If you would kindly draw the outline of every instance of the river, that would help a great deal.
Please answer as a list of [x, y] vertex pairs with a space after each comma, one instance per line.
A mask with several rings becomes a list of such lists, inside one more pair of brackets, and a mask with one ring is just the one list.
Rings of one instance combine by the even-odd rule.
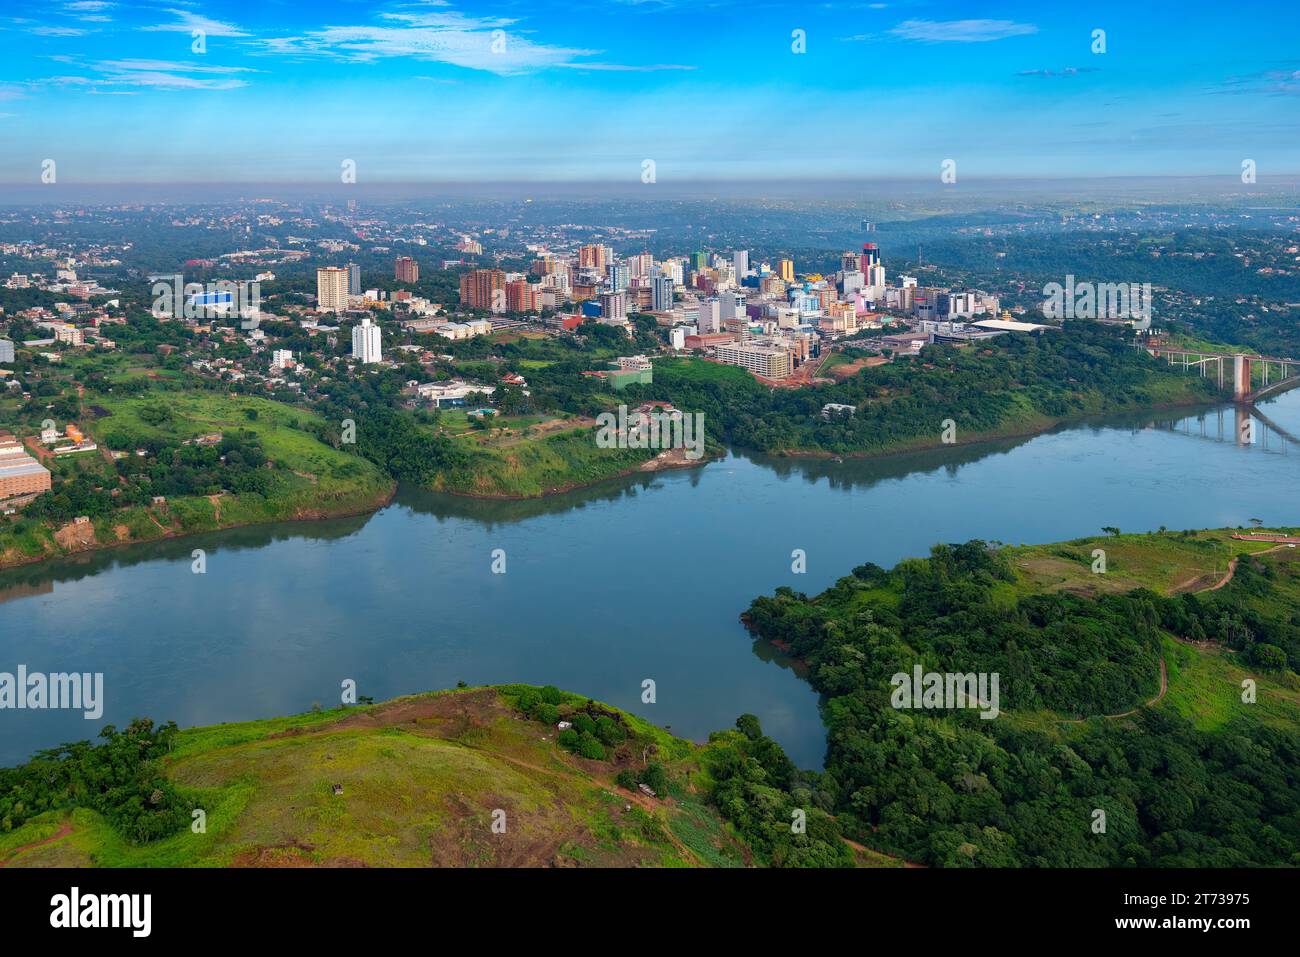
[[[783, 655], [751, 640], [737, 619], [752, 597], [786, 584], [811, 595], [866, 560], [888, 566], [939, 541], [1043, 542], [1095, 534], [1105, 525], [1132, 531], [1246, 525], [1252, 517], [1269, 524], [1300, 524], [1295, 502], [1300, 451], [1259, 423], [1254, 446], [1234, 443], [1234, 411], [1131, 415], [1072, 425], [1034, 438], [868, 460], [771, 459], [738, 451], [698, 469], [625, 479], [543, 500], [491, 503], [403, 489], [391, 505], [368, 517], [241, 529], [96, 553], [0, 573], [0, 670], [103, 672], [106, 705], [99, 721], [68, 711], [0, 710], [0, 765], [21, 761], [38, 748], [97, 735], [100, 726], [146, 716], [190, 726], [287, 714], [338, 703], [344, 679], [375, 699], [465, 683], [550, 683], [610, 702], [698, 741], [752, 711], [801, 767], [821, 767], [825, 745], [817, 698]], [[1300, 437], [1300, 390], [1264, 405], [1268, 418]], [[206, 551], [206, 573], [192, 572], [192, 550]], [[791, 572], [794, 549], [806, 553], [806, 574]], [[655, 703], [642, 702], [644, 680], [655, 682]], [[504, 550], [505, 572], [492, 572], [497, 549]]]

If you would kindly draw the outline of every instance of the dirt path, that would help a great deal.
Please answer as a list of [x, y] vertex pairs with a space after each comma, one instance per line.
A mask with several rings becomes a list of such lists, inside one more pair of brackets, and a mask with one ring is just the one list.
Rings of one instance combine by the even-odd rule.
[[[1239, 561], [1239, 557], [1233, 557], [1228, 564], [1226, 573], [1217, 583], [1200, 588], [1191, 588], [1195, 583], [1205, 577], [1204, 575], [1196, 576], [1182, 583], [1174, 588], [1171, 594], [1208, 592], [1218, 590], [1227, 585], [1233, 579]], [[1252, 556], [1269, 554], [1291, 546], [1284, 543], [1271, 548], [1252, 553]]]
[[[1166, 664], [1163, 656], [1159, 659], [1160, 673], [1160, 688], [1158, 694], [1141, 706], [1122, 713], [1101, 715], [1100, 717], [1109, 720], [1117, 720], [1135, 715], [1144, 707], [1150, 707], [1159, 703], [1166, 695], [1168, 688], [1168, 681]], [[1082, 723], [1090, 718], [1080, 719], [1060, 719], [1065, 723]]]
[[841, 836], [841, 840], [852, 849], [868, 857], [875, 856], [880, 856], [899, 861], [904, 868], [924, 868], [924, 865], [907, 860], [907, 859], [869, 848], [861, 844], [846, 837]]
[[15, 858], [29, 850], [52, 843], [70, 835], [73, 829], [70, 823], [64, 822], [56, 833], [42, 840], [33, 842], [14, 848], [4, 860], [0, 860], [0, 869]]
[[[1239, 559], [1235, 557], [1229, 561], [1225, 575], [1216, 583], [1192, 590], [1186, 593], [1196, 593], [1217, 591], [1227, 585], [1233, 578], [1238, 565]], [[1150, 707], [1160, 702], [1166, 695], [1168, 688], [1167, 669], [1163, 655], [1160, 660], [1160, 675], [1161, 679], [1160, 690], [1157, 696], [1145, 703], [1142, 707]], [[1138, 713], [1141, 708], [1136, 708], [1119, 714], [1102, 715], [1101, 717], [1111, 720], [1126, 718]], [[1171, 594], [1178, 594], [1204, 576], [1198, 576], [1177, 586]], [[1273, 548], [1262, 550], [1251, 555], [1263, 555], [1288, 547], [1286, 543]], [[1065, 723], [1082, 723], [1085, 719], [1068, 719]], [[1197, 644], [1175, 636], [1176, 640], [1192, 644]]]

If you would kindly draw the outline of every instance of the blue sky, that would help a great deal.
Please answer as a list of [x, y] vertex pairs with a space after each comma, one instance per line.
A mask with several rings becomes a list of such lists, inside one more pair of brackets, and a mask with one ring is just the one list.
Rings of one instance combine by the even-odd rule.
[[[762, 0], [606, 0], [362, 3], [345, 0], [225, 2], [52, 0], [45, 4], [6, 5], [0, 29], [0, 183], [36, 182], [43, 159], [57, 160], [59, 182], [339, 182], [342, 161], [355, 160], [358, 182], [592, 179], [639, 182], [645, 159], [653, 159], [658, 182], [698, 179], [937, 177], [944, 159], [956, 160], [958, 178], [1237, 174], [1245, 157], [1256, 160], [1261, 177], [1300, 169], [1300, 4], [1080, 3], [1048, 11], [1042, 3], [847, 2], [779, 3]], [[1093, 53], [1093, 30], [1105, 30], [1105, 53]], [[794, 31], [803, 31], [807, 52], [794, 53]]]

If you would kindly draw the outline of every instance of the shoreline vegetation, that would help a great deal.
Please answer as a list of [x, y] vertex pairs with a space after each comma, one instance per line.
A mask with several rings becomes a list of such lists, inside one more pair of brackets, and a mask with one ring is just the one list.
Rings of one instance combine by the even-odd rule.
[[[0, 571], [90, 552], [243, 527], [281, 522], [317, 521], [371, 514], [389, 505], [395, 496], [399, 482], [391, 479], [378, 492], [352, 500], [344, 499], [326, 507], [302, 506], [286, 515], [252, 513], [249, 517], [230, 521], [230, 513], [249, 515], [236, 509], [238, 496], [222, 495], [179, 504], [199, 510], [198, 520], [184, 529], [159, 526], [159, 509], [147, 510], [149, 523], [133, 522], [126, 526], [132, 535], [121, 537], [122, 521], [111, 523], [109, 533], [103, 534], [106, 523], [92, 521], [93, 534], [82, 538], [71, 523], [50, 531], [46, 538], [50, 547], [36, 554], [18, 552], [13, 542], [0, 541]], [[637, 453], [633, 450], [611, 450], [625, 457], [617, 469], [557, 485], [541, 486], [543, 479], [555, 480], [556, 470], [544, 476], [524, 473], [521, 483], [517, 471], [512, 482], [537, 491], [515, 492], [485, 490], [472, 467], [439, 475], [432, 481], [419, 485], [426, 490], [483, 501], [524, 501], [568, 493], [630, 476], [705, 466], [726, 456], [726, 450], [710, 443], [701, 459], [692, 461], [671, 453]], [[1011, 439], [1032, 438], [1127, 410], [1117, 409], [1038, 420], [1031, 428], [1017, 427], [957, 436], [950, 444], [938, 439], [914, 440], [883, 449], [841, 452], [812, 449], [786, 449], [768, 453], [777, 457], [831, 460], [843, 459], [866, 460], [955, 447], [967, 448]], [[1204, 397], [1192, 395], [1184, 400], [1142, 407], [1141, 412], [1173, 411], [1206, 405]], [[211, 508], [209, 520], [201, 516], [208, 504]], [[500, 476], [495, 476], [496, 489], [505, 484]]]
[[[1133, 347], [1117, 329], [1079, 322], [1051, 336], [1008, 338], [978, 350], [932, 345], [918, 357], [868, 367], [837, 383], [796, 389], [772, 388], [742, 369], [695, 358], [662, 358], [653, 384], [628, 386], [624, 402], [668, 402], [707, 423], [703, 458], [690, 460], [677, 450], [598, 448], [589, 395], [583, 412], [567, 408], [562, 386], [545, 404], [559, 404], [558, 413], [522, 413], [475, 425], [461, 413], [445, 413], [432, 424], [418, 414], [374, 404], [355, 417], [356, 444], [344, 444], [345, 405], [324, 413], [262, 398], [153, 386], [137, 396], [83, 393], [79, 419], [100, 451], [43, 459], [61, 478], [57, 486], [0, 529], [0, 569], [116, 546], [265, 523], [342, 517], [373, 512], [390, 502], [400, 481], [432, 491], [487, 500], [523, 500], [556, 495], [637, 474], [706, 464], [724, 455], [727, 447], [790, 458], [861, 459], [1030, 437], [1094, 417], [1130, 411], [1155, 412], [1212, 403], [1207, 381], [1171, 370]], [[824, 419], [819, 411], [828, 402], [853, 405], [855, 414]], [[447, 420], [464, 430], [450, 433]]]
[[1085, 412], [1059, 417], [1042, 417], [1031, 426], [1024, 423], [1004, 428], [965, 434], [958, 432], [950, 443], [938, 437], [903, 442], [885, 449], [836, 452], [818, 449], [783, 449], [770, 453], [777, 457], [833, 460], [838, 459], [883, 459], [891, 456], [961, 447], [969, 447], [1017, 439], [1035, 438], [1058, 429], [1085, 425], [1091, 421], [1133, 411], [1156, 413], [1201, 408], [1212, 408], [1223, 403], [1207, 403], [1204, 396], [1192, 395], [1183, 399], [1146, 405], [1137, 410], [1131, 407], [1092, 412]]
[[[812, 599], [786, 588], [756, 600], [742, 617], [754, 633], [786, 642], [809, 662], [809, 682], [825, 695], [826, 771], [800, 771], [749, 714], [700, 743], [684, 740], [634, 714], [556, 688], [515, 685], [460, 687], [288, 716], [184, 729], [140, 718], [91, 742], [62, 745], [0, 772], [0, 867], [13, 866], [680, 866], [703, 867], [1259, 866], [1296, 864], [1300, 838], [1290, 822], [1300, 807], [1300, 577], [1300, 549], [1231, 529], [1123, 533], [1112, 528], [1097, 536], [1031, 546], [978, 542], [935, 546], [927, 558], [905, 559], [889, 570], [865, 564]], [[974, 710], [897, 710], [882, 677], [916, 668], [1002, 672], [1000, 720], [983, 722]], [[495, 816], [504, 814], [515, 841], [492, 840]], [[1300, 529], [1252, 530], [1290, 540]], [[204, 811], [205, 831], [190, 829], [196, 808]], [[1247, 677], [1255, 694], [1238, 697]]]
[[249, 397], [182, 393], [144, 398], [97, 397], [88, 405], [97, 411], [82, 418], [99, 449], [57, 459], [47, 455], [42, 464], [59, 471], [64, 483], [0, 531], [0, 570], [111, 548], [275, 522], [324, 520], [371, 513], [392, 501], [398, 483], [365, 459], [332, 448], [311, 434], [323, 421], [310, 412], [268, 400]]
[[[753, 637], [779, 645], [805, 664], [810, 685], [823, 696], [831, 812], [845, 839], [929, 867], [1197, 867], [1292, 866], [1300, 862], [1300, 650], [1300, 550], [1293, 546], [1294, 529], [1156, 531], [1129, 535], [1111, 527], [1098, 536], [1036, 546], [973, 542], [935, 545], [928, 557], [907, 559], [888, 569], [865, 563], [815, 597], [785, 587], [755, 599], [741, 617]], [[996, 676], [993, 702], [945, 700], [943, 683]]]

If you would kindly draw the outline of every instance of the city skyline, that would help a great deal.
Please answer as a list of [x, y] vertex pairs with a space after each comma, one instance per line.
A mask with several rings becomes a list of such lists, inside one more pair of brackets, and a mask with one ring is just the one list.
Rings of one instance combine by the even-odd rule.
[[1176, 14], [1105, 4], [1082, 11], [1048, 11], [1019, 1], [984, 10], [955, 3], [826, 3], [801, 11], [724, 2], [700, 6], [668, 0], [598, 4], [393, 3], [366, 10], [353, 3], [281, 4], [258, 8], [167, 0], [154, 4], [69, 0], [31, 15], [0, 19], [0, 43], [7, 65], [0, 83], [0, 184], [40, 184], [44, 160], [55, 160], [58, 183], [249, 183], [338, 184], [351, 163], [357, 184], [585, 180], [649, 186], [688, 182], [895, 177], [938, 181], [945, 159], [961, 178], [1239, 175], [1244, 159], [1254, 160], [1261, 178], [1300, 170], [1300, 126], [1295, 118], [1300, 64], [1287, 46], [1300, 15], [1283, 7], [1232, 19], [1205, 2], [1179, 6]]

